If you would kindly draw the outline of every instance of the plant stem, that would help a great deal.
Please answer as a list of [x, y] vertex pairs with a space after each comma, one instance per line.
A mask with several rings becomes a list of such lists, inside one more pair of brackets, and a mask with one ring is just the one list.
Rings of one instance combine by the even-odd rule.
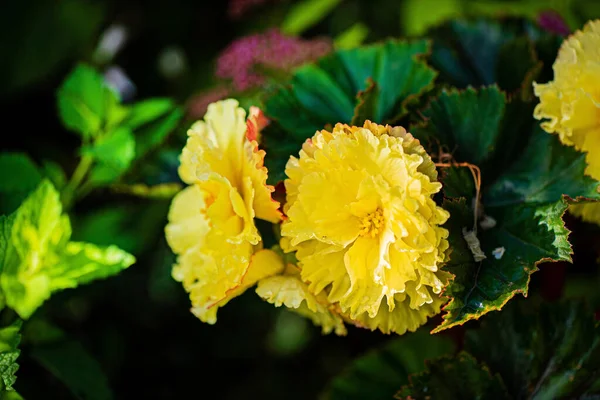
[[76, 190], [78, 189], [92, 165], [93, 159], [90, 155], [84, 155], [81, 159], [69, 181], [66, 186], [63, 192], [63, 205], [66, 209], [70, 208], [75, 197]]

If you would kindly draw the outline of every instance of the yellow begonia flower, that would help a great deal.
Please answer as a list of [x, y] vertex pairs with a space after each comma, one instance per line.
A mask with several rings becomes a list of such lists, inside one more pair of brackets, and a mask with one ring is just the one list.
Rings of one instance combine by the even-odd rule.
[[[534, 111], [534, 118], [547, 120], [540, 125], [546, 132], [558, 134], [561, 141], [564, 145], [574, 146], [577, 150], [587, 152], [586, 159], [588, 166], [585, 173], [600, 181], [600, 20], [588, 22], [582, 31], [578, 31], [564, 41], [553, 66], [554, 80], [545, 84], [534, 83], [534, 93], [540, 100]], [[590, 222], [600, 223], [600, 203], [589, 203], [571, 206], [571, 212]]]
[[288, 216], [282, 226], [282, 247], [286, 252], [295, 251], [301, 270], [301, 280], [308, 283], [309, 291], [315, 295], [326, 294], [329, 302], [338, 305], [343, 313], [357, 325], [388, 332], [402, 333], [416, 330], [428, 317], [438, 313], [443, 302], [439, 295], [451, 275], [440, 270], [448, 245], [448, 231], [440, 227], [449, 217], [448, 213], [436, 205], [431, 197], [441, 189], [434, 163], [417, 140], [400, 127], [381, 126], [367, 121], [362, 128], [337, 124], [331, 133], [325, 130], [317, 133], [303, 145], [299, 158], [292, 157], [286, 167], [286, 182], [287, 201], [283, 212]]
[[338, 335], [344, 335], [347, 333], [343, 320], [334, 308], [335, 306], [330, 304], [325, 293], [321, 293], [317, 296], [310, 292], [308, 285], [301, 280], [300, 271], [296, 265], [288, 264], [283, 274], [266, 278], [259, 281], [255, 292], [262, 298], [278, 307], [283, 305], [293, 311], [312, 320], [315, 325], [321, 326], [323, 334], [328, 334], [333, 331]]
[[261, 250], [261, 238], [254, 222], [254, 217], [277, 223], [282, 219], [278, 203], [271, 199], [272, 187], [266, 185], [267, 171], [263, 164], [265, 152], [258, 149], [258, 142], [246, 138], [247, 128], [245, 113], [236, 100], [229, 99], [209, 105], [204, 120], [196, 122], [188, 132], [188, 139], [180, 158], [179, 174], [183, 181], [190, 185], [173, 198], [166, 230], [167, 241], [178, 258], [173, 270], [173, 278], [181, 282], [190, 295], [193, 313], [204, 322], [215, 323], [217, 309], [264, 277], [279, 273], [283, 268], [283, 262], [268, 263], [264, 260], [276, 260], [269, 250]]

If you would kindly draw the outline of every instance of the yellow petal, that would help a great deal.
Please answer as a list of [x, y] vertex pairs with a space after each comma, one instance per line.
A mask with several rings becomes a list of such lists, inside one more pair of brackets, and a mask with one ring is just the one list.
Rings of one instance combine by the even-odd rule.
[[200, 189], [196, 186], [189, 186], [177, 194], [174, 198], [171, 205], [168, 216], [169, 222], [165, 230], [167, 242], [174, 252], [178, 254], [183, 253], [191, 248], [202, 244], [205, 236], [209, 229], [209, 225], [205, 215], [205, 209], [204, 196]]
[[338, 335], [346, 335], [346, 330], [341, 317], [334, 312], [324, 296], [315, 296], [308, 290], [308, 286], [299, 279], [298, 273], [287, 273], [289, 274], [275, 276], [259, 281], [256, 292], [261, 297], [277, 307], [284, 306], [302, 315], [311, 319], [315, 325], [321, 326], [323, 334], [327, 334], [333, 331]]

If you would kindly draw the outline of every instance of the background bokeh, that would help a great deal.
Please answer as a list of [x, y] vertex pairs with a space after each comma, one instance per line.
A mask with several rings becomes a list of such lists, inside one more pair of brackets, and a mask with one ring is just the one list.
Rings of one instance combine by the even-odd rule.
[[[77, 164], [78, 137], [62, 128], [56, 112], [56, 90], [77, 62], [85, 62], [102, 71], [127, 103], [151, 97], [170, 97], [181, 106], [185, 116], [163, 145], [130, 170], [126, 181], [150, 184], [177, 182], [177, 157], [185, 141], [185, 131], [192, 121], [202, 117], [208, 103], [230, 95], [239, 98], [243, 105], [258, 103], [273, 81], [285, 79], [295, 67], [337, 48], [346, 48], [386, 38], [419, 35], [444, 19], [468, 14], [525, 16], [561, 35], [581, 26], [592, 15], [600, 15], [599, 6], [587, 1], [347, 0], [221, 0], [215, 1], [157, 0], [9, 0], [0, 5], [0, 108], [3, 150], [27, 152], [37, 163], [51, 158], [70, 174]], [[358, 356], [390, 339], [382, 333], [350, 328], [347, 337], [323, 336], [309, 321], [266, 304], [250, 290], [220, 311], [217, 325], [202, 324], [189, 311], [189, 301], [181, 285], [169, 276], [174, 258], [162, 235], [170, 199], [147, 199], [105, 189], [92, 192], [73, 208], [74, 239], [118, 246], [135, 254], [139, 262], [116, 277], [60, 293], [47, 302], [25, 326], [16, 389], [27, 399], [73, 399], [75, 394], [84, 399], [108, 399], [107, 386], [116, 399], [254, 399], [316, 399], [330, 380]], [[569, 227], [586, 233], [575, 237], [575, 263], [567, 269], [562, 263], [549, 264], [533, 277], [531, 291], [553, 299], [561, 293], [580, 293], [598, 286], [595, 272], [596, 250], [590, 245], [599, 233], [597, 229], [569, 218]], [[462, 326], [443, 334], [460, 337]]]

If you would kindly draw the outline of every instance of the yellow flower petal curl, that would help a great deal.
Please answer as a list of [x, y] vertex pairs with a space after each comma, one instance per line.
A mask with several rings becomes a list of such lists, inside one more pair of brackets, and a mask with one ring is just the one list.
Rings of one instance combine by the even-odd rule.
[[342, 319], [335, 311], [323, 293], [317, 296], [310, 292], [307, 285], [300, 278], [300, 273], [297, 267], [289, 264], [285, 270], [284, 274], [266, 278], [259, 281], [255, 292], [262, 298], [277, 307], [284, 306], [297, 313], [312, 320], [315, 325], [321, 326], [323, 334], [328, 334], [334, 331], [338, 336], [346, 335], [347, 332]]
[[403, 333], [407, 330], [413, 331], [430, 316], [439, 312], [443, 303], [440, 294], [450, 275], [440, 270], [448, 247], [448, 231], [440, 227], [450, 215], [436, 204], [431, 197], [441, 189], [434, 163], [416, 139], [402, 128], [378, 125], [367, 121], [362, 128], [337, 124], [332, 132], [320, 131], [304, 144], [299, 158], [292, 157], [286, 167], [286, 182], [287, 200], [284, 210], [287, 217], [282, 226], [282, 246], [285, 251], [295, 251], [301, 270], [301, 279], [308, 284], [309, 291], [317, 295], [325, 292], [329, 302], [338, 304], [342, 312], [358, 325], [389, 332]]
[[[557, 134], [564, 145], [574, 146], [577, 150], [586, 152], [586, 161], [588, 165], [585, 172], [596, 180], [600, 180], [600, 50], [600, 20], [589, 21], [582, 30], [576, 32], [564, 41], [553, 66], [554, 80], [545, 84], [534, 83], [534, 93], [540, 100], [534, 111], [534, 117], [540, 120], [544, 119], [540, 126], [547, 132]], [[595, 203], [572, 205], [569, 211], [587, 221], [600, 224], [600, 203]]]
[[[280, 272], [283, 266], [262, 249], [261, 237], [254, 222], [255, 217], [276, 223], [281, 219], [279, 203], [271, 199], [272, 187], [266, 185], [267, 171], [263, 164], [265, 152], [258, 149], [258, 143], [247, 139], [245, 113], [236, 100], [230, 99], [209, 105], [204, 121], [197, 121], [188, 132], [188, 140], [181, 154], [179, 173], [181, 178], [190, 185], [176, 196], [172, 203], [165, 231], [168, 243], [177, 256], [177, 262], [173, 269], [173, 278], [181, 282], [190, 295], [193, 313], [204, 322], [215, 323], [217, 309], [264, 277]], [[260, 260], [267, 258], [275, 263], [270, 266]]]

